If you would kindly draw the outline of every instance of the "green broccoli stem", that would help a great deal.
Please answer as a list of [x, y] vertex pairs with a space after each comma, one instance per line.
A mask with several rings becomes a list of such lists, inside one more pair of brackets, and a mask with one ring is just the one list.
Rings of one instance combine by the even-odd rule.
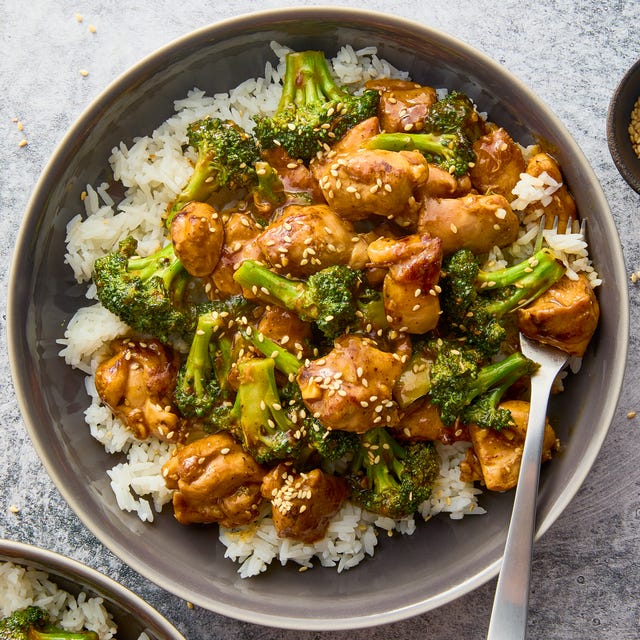
[[424, 153], [446, 156], [454, 156], [453, 151], [449, 148], [448, 144], [453, 138], [445, 134], [441, 135], [425, 133], [380, 133], [368, 140], [366, 146], [370, 149], [378, 149], [394, 151], [415, 150]]
[[387, 490], [397, 489], [404, 468], [401, 461], [405, 456], [405, 452], [401, 445], [393, 438], [385, 428], [379, 427], [367, 431], [362, 437], [362, 445], [366, 452], [366, 457], [364, 461], [370, 486], [381, 493]]
[[268, 162], [260, 161], [255, 163], [255, 167], [257, 178], [257, 184], [252, 193], [255, 207], [261, 213], [269, 213], [274, 209], [285, 202], [286, 198], [283, 182], [275, 169]]
[[233, 277], [242, 287], [249, 291], [260, 300], [267, 303], [272, 303], [294, 312], [304, 321], [313, 321], [317, 319], [319, 311], [317, 305], [308, 301], [306, 296], [307, 288], [305, 282], [293, 280], [272, 271], [261, 263], [254, 260], [245, 260], [235, 272]]
[[250, 341], [252, 345], [266, 357], [274, 360], [276, 369], [285, 375], [291, 381], [298, 373], [302, 365], [299, 359], [292, 353], [260, 332], [254, 330], [244, 333], [245, 337]]
[[413, 353], [403, 371], [394, 386], [393, 392], [394, 398], [402, 409], [406, 408], [415, 401], [426, 395], [429, 391], [431, 385], [430, 376], [430, 369], [433, 362], [433, 356], [421, 350]]
[[320, 51], [306, 51], [289, 53], [286, 58], [286, 66], [282, 92], [277, 111], [281, 111], [293, 104], [299, 106], [315, 104], [323, 104], [330, 100], [338, 100], [350, 95], [338, 87], [333, 78], [324, 54]]
[[152, 277], [160, 277], [166, 289], [169, 290], [174, 282], [185, 270], [181, 262], [177, 257], [172, 243], [168, 243], [161, 249], [155, 253], [145, 257], [133, 257], [129, 258], [127, 266], [128, 271], [133, 272], [143, 281], [147, 281]]
[[178, 212], [187, 204], [192, 201], [205, 202], [209, 199], [219, 186], [216, 181], [211, 179], [211, 173], [209, 166], [214, 153], [199, 153], [195, 163], [193, 172], [188, 182], [174, 201], [166, 221], [166, 226], [170, 227], [173, 219]]
[[232, 411], [234, 419], [241, 429], [238, 434], [244, 446], [260, 464], [275, 459], [295, 457], [294, 449], [296, 444], [290, 435], [295, 428], [295, 424], [288, 418], [281, 402], [275, 377], [275, 361], [271, 358], [254, 358], [238, 363], [238, 370], [240, 382]]
[[490, 302], [485, 309], [494, 316], [499, 317], [527, 304], [538, 297], [564, 275], [565, 269], [552, 252], [547, 249], [542, 249], [533, 254], [530, 258], [515, 265], [493, 272], [479, 271], [476, 280], [476, 284], [482, 291], [488, 291], [513, 287], [513, 290], [506, 298]]
[[194, 392], [197, 397], [202, 397], [207, 393], [204, 381], [208, 380], [212, 374], [213, 368], [210, 350], [211, 341], [214, 333], [220, 328], [222, 322], [218, 313], [214, 311], [199, 315], [194, 336], [187, 358], [185, 379], [193, 385]]
[[467, 398], [467, 405], [475, 398], [491, 389], [496, 385], [507, 388], [520, 378], [526, 375], [532, 375], [539, 366], [519, 352], [515, 352], [503, 359], [485, 366], [480, 369], [476, 378], [469, 387]]

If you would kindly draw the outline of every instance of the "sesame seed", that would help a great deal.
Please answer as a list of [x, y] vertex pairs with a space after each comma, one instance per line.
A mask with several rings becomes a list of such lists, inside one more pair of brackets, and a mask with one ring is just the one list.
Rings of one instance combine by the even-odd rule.
[[627, 417], [628, 419], [632, 419], [636, 417], [637, 413], [636, 411], [631, 411], [627, 413]]
[[85, 69], [80, 69], [79, 73], [80, 73], [81, 76], [85, 77], [89, 75], [89, 71]]

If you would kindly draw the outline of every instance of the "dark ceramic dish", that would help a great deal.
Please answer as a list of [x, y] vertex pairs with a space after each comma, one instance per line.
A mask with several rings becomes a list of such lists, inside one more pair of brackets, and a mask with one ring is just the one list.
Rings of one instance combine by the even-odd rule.
[[607, 119], [607, 141], [612, 158], [621, 175], [636, 192], [640, 193], [640, 159], [634, 150], [629, 136], [628, 129], [634, 104], [640, 96], [640, 59], [627, 72], [618, 85], [611, 99]]
[[105, 607], [112, 616], [118, 629], [117, 640], [137, 640], [143, 631], [153, 640], [186, 640], [167, 620], [135, 594], [106, 576], [70, 558], [30, 545], [0, 539], [0, 562], [9, 562], [46, 572], [51, 580], [64, 590], [76, 596], [83, 591], [90, 597], [101, 596]]
[[564, 127], [532, 91], [506, 72], [497, 62], [449, 36], [410, 21], [364, 11], [320, 7], [271, 11], [248, 15], [203, 28], [176, 41], [143, 60], [105, 90], [67, 134], [45, 170], [30, 203], [17, 246], [10, 289], [10, 356], [25, 424], [52, 479], [76, 513], [104, 544], [134, 569], [162, 587], [202, 607], [247, 621], [286, 628], [331, 630], [369, 626], [403, 619], [442, 605], [474, 589], [498, 573], [512, 501], [512, 494], [481, 496], [489, 514], [457, 521], [438, 516], [413, 535], [382, 540], [375, 557], [342, 574], [321, 567], [300, 574], [295, 567], [275, 566], [255, 579], [241, 580], [235, 564], [225, 559], [215, 528], [179, 526], [168, 509], [152, 526], [117, 508], [105, 471], [115, 463], [90, 436], [82, 417], [88, 402], [83, 385], [83, 375], [65, 366], [56, 343], [73, 312], [83, 303], [83, 294], [63, 261], [66, 223], [78, 212], [79, 195], [86, 185], [109, 180], [107, 160], [113, 145], [149, 133], [172, 113], [172, 104], [195, 85], [211, 94], [231, 88], [246, 78], [262, 75], [267, 58], [275, 61], [269, 46], [272, 39], [296, 49], [318, 48], [332, 56], [340, 45], [377, 46], [379, 55], [425, 84], [461, 89], [474, 98], [481, 109], [525, 144], [538, 141], [558, 157], [580, 209], [588, 216], [592, 256], [605, 284], [599, 290], [603, 319], [578, 376], [569, 379], [567, 392], [552, 403], [551, 415], [567, 448], [563, 455], [543, 469], [539, 499], [538, 534], [547, 530], [575, 495], [596, 457], [613, 416], [624, 372], [628, 331], [627, 299], [618, 284], [626, 280], [620, 244], [608, 206], [592, 169]]

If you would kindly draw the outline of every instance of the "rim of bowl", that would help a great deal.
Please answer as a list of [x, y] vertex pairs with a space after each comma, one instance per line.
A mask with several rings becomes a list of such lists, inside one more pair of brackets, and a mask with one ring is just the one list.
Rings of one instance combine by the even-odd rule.
[[640, 159], [633, 149], [627, 129], [636, 99], [640, 97], [640, 58], [626, 72], [615, 89], [610, 102], [606, 120], [607, 140], [610, 153], [616, 167], [624, 179], [636, 192], [640, 193]]
[[[28, 243], [26, 222], [36, 217], [47, 199], [49, 182], [57, 160], [65, 155], [65, 149], [74, 139], [83, 137], [101, 110], [101, 104], [120, 94], [148, 69], [157, 67], [154, 61], [168, 57], [193, 39], [223, 37], [226, 31], [246, 27], [258, 20], [264, 25], [302, 20], [344, 19], [363, 23], [371, 21], [426, 38], [480, 60], [494, 75], [504, 78], [528, 99], [561, 136], [564, 150], [578, 160], [584, 173], [597, 186], [598, 200], [592, 205], [607, 213], [601, 222], [615, 249], [611, 256], [613, 272], [624, 281], [625, 267], [618, 234], [609, 207], [594, 171], [580, 148], [559, 119], [527, 85], [489, 56], [456, 37], [419, 22], [377, 11], [342, 7], [315, 6], [264, 10], [246, 13], [201, 27], [174, 39], [141, 59], [107, 85], [81, 113], [56, 147], [33, 191], [17, 239], [8, 290], [8, 344], [10, 365], [16, 382], [16, 394], [25, 424], [37, 452], [58, 489], [77, 516], [97, 538], [126, 564], [157, 585], [208, 610], [230, 617], [259, 625], [300, 630], [341, 630], [363, 628], [400, 621], [447, 604], [476, 589], [497, 575], [501, 562], [501, 557], [466, 580], [427, 600], [418, 600], [404, 607], [365, 616], [354, 615], [349, 618], [331, 619], [319, 617], [291, 617], [279, 614], [266, 614], [226, 603], [211, 602], [205, 595], [189, 590], [179, 593], [166, 578], [151, 567], [139, 562], [126, 546], [108, 538], [83, 512], [74, 496], [66, 489], [63, 477], [55, 467], [47, 462], [47, 452], [39, 441], [31, 417], [31, 407], [16, 375], [21, 354], [17, 350], [15, 336], [20, 319], [12, 313], [17, 271], [14, 267]], [[570, 482], [571, 489], [565, 489], [557, 498], [543, 520], [537, 524], [536, 539], [544, 534], [572, 500], [584, 481], [596, 459], [613, 418], [621, 390], [626, 359], [629, 328], [628, 299], [621, 297], [619, 337], [614, 358], [616, 365], [611, 373], [610, 386], [615, 392], [607, 397], [607, 408], [600, 429], [593, 434], [589, 453], [574, 470]]]
[[24, 566], [40, 565], [45, 572], [50, 572], [50, 576], [53, 581], [58, 577], [72, 581], [82, 590], [93, 592], [100, 596], [108, 596], [139, 620], [145, 631], [152, 633], [161, 640], [186, 640], [182, 634], [161, 614], [139, 596], [115, 580], [95, 569], [72, 558], [44, 548], [22, 542], [0, 539], [0, 562], [11, 562]]

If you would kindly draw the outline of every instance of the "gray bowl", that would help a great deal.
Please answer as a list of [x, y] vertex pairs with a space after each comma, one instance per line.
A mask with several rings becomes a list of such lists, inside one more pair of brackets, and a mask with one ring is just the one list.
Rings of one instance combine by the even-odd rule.
[[226, 90], [248, 77], [262, 75], [266, 59], [274, 59], [268, 43], [274, 40], [298, 49], [317, 48], [332, 56], [340, 45], [377, 46], [379, 54], [423, 83], [460, 89], [473, 97], [481, 108], [524, 143], [537, 141], [557, 155], [583, 215], [588, 217], [592, 256], [604, 282], [599, 291], [603, 319], [578, 376], [569, 380], [567, 392], [552, 403], [551, 415], [567, 447], [564, 454], [543, 469], [539, 502], [538, 534], [548, 529], [575, 495], [594, 462], [613, 416], [625, 367], [628, 331], [628, 307], [624, 293], [625, 271], [620, 244], [610, 211], [591, 167], [564, 127], [530, 90], [490, 58], [447, 35], [403, 19], [358, 10], [316, 7], [256, 13], [203, 28], [166, 46], [128, 71], [92, 103], [65, 137], [44, 172], [30, 202], [16, 250], [10, 289], [10, 356], [24, 420], [36, 448], [57, 487], [87, 527], [117, 556], [151, 581], [197, 605], [242, 620], [279, 627], [324, 630], [363, 627], [400, 620], [430, 610], [463, 595], [495, 576], [499, 567], [513, 495], [484, 495], [481, 501], [489, 514], [457, 522], [438, 516], [412, 536], [382, 540], [375, 557], [344, 573], [318, 568], [301, 574], [293, 567], [276, 567], [254, 579], [240, 580], [236, 565], [224, 559], [224, 547], [217, 541], [215, 527], [181, 527], [168, 512], [151, 526], [117, 508], [105, 471], [115, 463], [89, 435], [82, 416], [88, 402], [80, 374], [65, 367], [56, 344], [67, 321], [82, 302], [83, 292], [63, 263], [65, 226], [78, 209], [79, 195], [87, 184], [109, 180], [107, 160], [113, 145], [149, 133], [172, 113], [172, 102], [195, 86], [212, 93]]
[[154, 609], [139, 597], [121, 585], [99, 572], [72, 559], [41, 548], [26, 544], [0, 539], [0, 562], [9, 562], [48, 573], [50, 579], [62, 589], [76, 596], [83, 591], [90, 597], [102, 597], [104, 605], [111, 615], [118, 628], [117, 640], [137, 640], [143, 631], [153, 640], [185, 640], [178, 630]]

